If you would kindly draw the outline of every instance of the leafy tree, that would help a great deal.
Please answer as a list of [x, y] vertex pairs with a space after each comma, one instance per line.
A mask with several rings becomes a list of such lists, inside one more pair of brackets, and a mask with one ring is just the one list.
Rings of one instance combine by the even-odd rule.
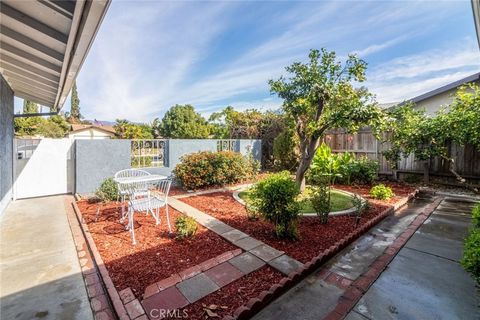
[[39, 111], [39, 106], [35, 103], [31, 101], [27, 100], [24, 100], [23, 109], [23, 114], [29, 114], [38, 113]]
[[275, 161], [275, 167], [279, 169], [289, 170], [290, 171], [298, 165], [298, 138], [294, 129], [289, 127], [288, 127], [275, 138], [273, 144], [273, 153]]
[[448, 161], [450, 165], [449, 170], [457, 177], [459, 181], [464, 183], [466, 181], [454, 170], [455, 159], [448, 154], [448, 144], [455, 143], [461, 145], [470, 144], [480, 151], [480, 90], [477, 85], [472, 84], [462, 87], [457, 91], [453, 101], [448, 108], [443, 108], [433, 117], [428, 116], [424, 110], [415, 110], [413, 104], [406, 104], [388, 111], [388, 120], [386, 124], [389, 134], [390, 149], [384, 152], [385, 157], [391, 164], [395, 168], [401, 158], [414, 154], [416, 160], [425, 162], [425, 178], [428, 182], [428, 172], [430, 160], [434, 157], [438, 156]]
[[14, 118], [14, 127], [15, 135], [18, 136], [33, 136], [37, 133], [37, 129], [40, 123], [43, 119], [40, 117], [16, 117], [18, 118]]
[[169, 138], [207, 138], [209, 135], [209, 127], [206, 120], [201, 115], [195, 111], [194, 107], [190, 105], [179, 105], [177, 104], [168, 110], [157, 128], [161, 136]]
[[123, 119], [117, 119], [114, 127], [117, 135], [121, 139], [154, 139], [153, 133], [153, 129], [147, 124], [137, 124], [131, 123], [127, 120]]
[[77, 86], [76, 85], [76, 81], [75, 81], [72, 87], [71, 98], [71, 108], [70, 112], [69, 117], [72, 123], [79, 123], [81, 119], [82, 118], [83, 118], [80, 112], [80, 100], [78, 96]]
[[295, 124], [295, 129], [300, 140], [300, 159], [296, 174], [296, 182], [303, 192], [305, 186], [305, 174], [319, 145], [320, 140], [328, 129], [339, 128], [345, 128], [350, 132], [354, 132], [364, 125], [379, 123], [382, 116], [382, 113], [372, 95], [364, 88], [357, 89], [353, 87], [353, 82], [363, 82], [365, 78], [366, 63], [355, 55], [349, 55], [345, 63], [338, 62], [334, 51], [330, 52], [325, 49], [311, 50], [309, 54], [309, 61], [305, 63], [297, 62], [285, 68], [290, 75], [289, 79], [281, 76], [278, 80], [269, 80], [270, 90], [284, 100], [283, 109], [286, 115], [292, 119]]
[[39, 135], [48, 138], [61, 138], [65, 136], [69, 130], [69, 125], [66, 121], [64, 117], [60, 115], [56, 115], [48, 118], [37, 117], [15, 118], [14, 124], [15, 130], [15, 134], [18, 136], [32, 136]]

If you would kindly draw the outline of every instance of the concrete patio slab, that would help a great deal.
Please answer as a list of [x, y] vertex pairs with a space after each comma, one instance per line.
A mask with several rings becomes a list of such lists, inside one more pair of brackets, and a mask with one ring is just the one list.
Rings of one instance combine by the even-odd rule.
[[300, 262], [286, 255], [282, 255], [269, 261], [268, 264], [279, 271], [287, 275], [294, 271], [295, 271], [300, 268], [303, 267], [303, 263]]
[[180, 291], [187, 299], [191, 303], [192, 303], [219, 289], [218, 285], [206, 275], [204, 273], [200, 273], [200, 274], [179, 283], [176, 286]]
[[160, 310], [161, 309], [168, 310], [172, 310], [185, 307], [189, 303], [182, 293], [181, 293], [177, 287], [172, 286], [142, 301], [142, 304], [145, 310], [146, 314], [155, 316], [155, 311], [152, 314], [152, 310]]
[[283, 252], [276, 249], [268, 245], [264, 244], [261, 245], [249, 251], [251, 253], [258, 257], [266, 262], [267, 262], [283, 254]]
[[247, 252], [246, 252], [228, 261], [238, 269], [245, 274], [251, 273], [252, 272], [260, 268], [265, 265], [265, 262], [252, 254]]
[[2, 319], [32, 319], [36, 318], [49, 319], [93, 319], [92, 313], [79, 263], [75, 246], [65, 211], [65, 196], [56, 196], [19, 200], [11, 203], [0, 219], [0, 250], [1, 254], [0, 273], [0, 289], [1, 307], [0, 312]]
[[474, 281], [462, 268], [458, 263], [442, 258], [407, 248], [403, 248], [386, 270], [355, 306], [355, 311], [370, 319], [478, 319], [480, 315], [478, 307], [480, 301], [476, 293]]

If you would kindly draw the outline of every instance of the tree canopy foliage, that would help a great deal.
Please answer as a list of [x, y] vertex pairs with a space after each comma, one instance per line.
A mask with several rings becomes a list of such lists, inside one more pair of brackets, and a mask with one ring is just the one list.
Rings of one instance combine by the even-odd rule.
[[23, 107], [23, 114], [28, 114], [39, 113], [39, 106], [35, 103], [31, 101], [28, 100], [24, 100]]
[[80, 120], [84, 117], [81, 115], [80, 108], [80, 100], [78, 94], [76, 83], [76, 81], [75, 81], [72, 87], [71, 96], [71, 109], [69, 114], [67, 117], [71, 123], [80, 123]]
[[383, 153], [394, 167], [401, 158], [413, 154], [417, 160], [428, 160], [436, 156], [448, 158], [447, 149], [448, 143], [454, 142], [461, 145], [470, 144], [480, 151], [480, 88], [473, 83], [462, 87], [457, 91], [451, 104], [443, 108], [433, 116], [428, 116], [424, 110], [416, 110], [414, 105], [410, 103], [390, 110], [385, 125], [385, 130], [390, 132], [389, 140], [391, 148]]
[[138, 124], [132, 123], [125, 119], [117, 119], [114, 128], [119, 139], [154, 139], [153, 130], [151, 126], [147, 124]]
[[69, 124], [62, 115], [55, 115], [48, 118], [38, 117], [40, 116], [32, 117], [25, 117], [15, 118], [14, 122], [15, 136], [41, 136], [49, 138], [61, 138], [65, 137], [69, 130], [70, 126]]
[[300, 141], [300, 160], [296, 175], [296, 182], [303, 191], [305, 183], [305, 173], [310, 165], [320, 140], [328, 129], [339, 128], [345, 128], [350, 132], [354, 132], [364, 125], [376, 125], [381, 123], [382, 113], [372, 95], [364, 88], [355, 88], [353, 83], [365, 81], [366, 63], [355, 55], [349, 55], [344, 63], [338, 62], [335, 52], [323, 49], [319, 50], [310, 50], [308, 63], [296, 62], [285, 68], [289, 75], [288, 79], [283, 76], [276, 80], [269, 80], [271, 91], [283, 99], [283, 110], [287, 116], [291, 118], [295, 124], [295, 129]]
[[155, 120], [156, 129], [161, 137], [172, 138], [209, 138], [209, 127], [207, 121], [198, 113], [197, 113], [192, 105], [179, 105], [177, 104], [168, 110], [161, 121]]

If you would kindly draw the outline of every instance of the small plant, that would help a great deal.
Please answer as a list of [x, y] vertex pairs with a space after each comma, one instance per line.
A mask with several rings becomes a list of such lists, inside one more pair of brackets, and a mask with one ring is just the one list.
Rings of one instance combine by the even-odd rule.
[[186, 216], [181, 216], [176, 219], [175, 224], [177, 230], [177, 234], [176, 238], [180, 240], [192, 237], [196, 232], [198, 227], [196, 221], [192, 217]]
[[117, 183], [112, 179], [114, 178], [109, 177], [104, 180], [96, 191], [95, 194], [98, 199], [103, 202], [112, 201], [116, 201], [118, 198], [118, 188]]
[[467, 238], [465, 238], [463, 259], [461, 261], [462, 266], [466, 271], [470, 272], [475, 279], [480, 285], [480, 204], [477, 204], [472, 211], [472, 223], [473, 225]]
[[383, 184], [379, 184], [371, 188], [370, 193], [371, 196], [375, 199], [384, 200], [392, 198], [394, 195], [394, 194], [391, 188], [386, 186]]
[[254, 185], [250, 194], [250, 203], [251, 209], [258, 213], [265, 219], [273, 223], [275, 227], [276, 236], [280, 238], [287, 238], [296, 239], [298, 236], [297, 227], [297, 223], [300, 207], [296, 199], [299, 193], [299, 190], [295, 182], [290, 176], [288, 170], [283, 172], [272, 174], [268, 176]]
[[356, 226], [358, 226], [362, 215], [368, 208], [368, 202], [364, 201], [358, 194], [353, 194], [352, 199], [352, 203], [355, 208]]
[[322, 183], [313, 189], [313, 191], [310, 200], [314, 209], [322, 224], [326, 224], [328, 221], [328, 216], [331, 209], [330, 188], [327, 183]]

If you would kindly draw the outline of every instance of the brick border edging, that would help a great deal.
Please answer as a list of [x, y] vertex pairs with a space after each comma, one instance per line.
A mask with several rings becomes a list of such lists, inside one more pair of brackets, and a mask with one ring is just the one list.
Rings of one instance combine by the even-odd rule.
[[[113, 284], [113, 282], [110, 277], [98, 250], [86, 224], [84, 221], [80, 211], [75, 201], [72, 201], [71, 204], [74, 210], [77, 220], [81, 227], [83, 236], [86, 240], [90, 251], [93, 256], [94, 263], [95, 263], [100, 275], [107, 290], [108, 295], [113, 305], [114, 310], [119, 319], [124, 320], [122, 319], [128, 320], [133, 319], [127, 311], [126, 305], [121, 298], [119, 293]], [[145, 313], [139, 301], [137, 299], [137, 303], [132, 303], [132, 307], [140, 307], [143, 312], [138, 316], [141, 316]], [[130, 303], [134, 301], [128, 302]]]
[[222, 320], [238, 320], [249, 319], [265, 307], [271, 302], [279, 297], [310, 274], [319, 268], [331, 258], [365, 233], [382, 220], [408, 203], [411, 199], [415, 197], [418, 192], [417, 188], [416, 190], [400, 200], [395, 204], [386, 209], [377, 216], [359, 228], [353, 231], [345, 237], [341, 239], [338, 243], [325, 250], [305, 264], [303, 267], [291, 273], [286, 277], [282, 278], [279, 283], [271, 286], [269, 290], [262, 291], [256, 298], [252, 298], [244, 305], [239, 307], [234, 311], [233, 316], [225, 316]]
[[360, 275], [345, 291], [338, 301], [336, 307], [323, 319], [343, 319], [354, 307], [363, 295], [370, 287], [394, 258], [405, 244], [428, 218], [443, 200], [443, 197], [441, 197], [425, 207], [424, 209], [394, 241], [394, 242], [385, 249], [384, 252], [373, 261], [365, 272]]

